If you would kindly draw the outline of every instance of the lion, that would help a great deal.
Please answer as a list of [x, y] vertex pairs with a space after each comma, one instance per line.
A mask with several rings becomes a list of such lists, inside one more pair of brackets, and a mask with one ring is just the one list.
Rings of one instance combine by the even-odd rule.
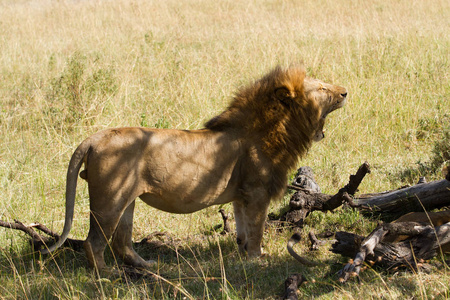
[[[156, 129], [133, 127], [106, 129], [90, 136], [79, 145], [73, 154], [68, 167], [66, 189], [66, 212], [63, 232], [57, 243], [41, 252], [48, 253], [60, 247], [67, 238], [72, 225], [78, 174], [87, 181], [90, 201], [90, 229], [84, 247], [90, 266], [99, 269], [105, 268], [104, 251], [109, 242], [117, 258], [121, 258], [125, 264], [138, 268], [150, 268], [152, 263], [141, 258], [132, 247], [132, 231], [135, 200], [139, 198], [149, 205], [166, 212], [181, 214], [191, 213], [213, 205], [233, 203], [239, 251], [249, 257], [260, 256], [264, 225], [270, 200], [282, 197], [287, 184], [287, 174], [306, 153], [313, 141], [320, 141], [324, 136], [323, 131], [326, 115], [345, 105], [347, 93], [345, 88], [307, 77], [304, 67], [298, 65], [285, 68], [278, 66], [260, 79], [238, 90], [228, 108], [205, 124], [205, 128], [197, 130]], [[84, 163], [84, 171], [78, 173]]]

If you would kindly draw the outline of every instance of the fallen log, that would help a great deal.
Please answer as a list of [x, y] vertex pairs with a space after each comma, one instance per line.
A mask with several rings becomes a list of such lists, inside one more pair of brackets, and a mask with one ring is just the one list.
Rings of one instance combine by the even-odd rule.
[[439, 209], [450, 205], [450, 172], [444, 173], [447, 179], [427, 183], [422, 177], [416, 185], [395, 190], [378, 193], [364, 194], [354, 198], [357, 189], [366, 174], [370, 172], [370, 165], [366, 162], [359, 167], [355, 175], [350, 175], [349, 183], [334, 195], [329, 195], [318, 192], [320, 188], [314, 180], [311, 169], [307, 167], [300, 168], [293, 183], [287, 187], [297, 191], [291, 197], [289, 205], [289, 210], [278, 219], [294, 227], [301, 227], [305, 218], [313, 211], [317, 210], [322, 211], [331, 211], [339, 207], [345, 203], [362, 211], [378, 212], [387, 215], [395, 215], [400, 213], [426, 211], [434, 209]]
[[[25, 224], [15, 219], [14, 222], [7, 222], [0, 219], [0, 227], [3, 227], [22, 231], [32, 238], [29, 241], [31, 246], [36, 250], [40, 249], [46, 245], [50, 244], [59, 238], [59, 235], [49, 229], [44, 225], [39, 223]], [[74, 239], [67, 239], [63, 245], [71, 248], [78, 252], [82, 250], [83, 241]], [[34, 230], [37, 229], [42, 232], [47, 235], [40, 234]]]
[[398, 190], [390, 191], [381, 193], [361, 195], [353, 200], [361, 209], [386, 213], [413, 212], [428, 210], [437, 209], [450, 205], [450, 181], [445, 179], [426, 183], [422, 183], [409, 187], [402, 188]]
[[[365, 175], [371, 171], [367, 162], [360, 166], [355, 175], [351, 175], [348, 184], [333, 196], [320, 193], [320, 189], [310, 174], [305, 175], [299, 170], [298, 176], [303, 176], [300, 180], [296, 178], [293, 184], [287, 187], [297, 191], [291, 198], [289, 205], [291, 209], [280, 219], [296, 227], [301, 227], [308, 214], [315, 210], [328, 211], [333, 210], [345, 203], [359, 209], [386, 213], [413, 212], [404, 216], [395, 222], [382, 225], [373, 232], [366, 238], [354, 234], [342, 232], [335, 233], [337, 242], [332, 245], [332, 252], [355, 258], [340, 271], [340, 281], [344, 282], [353, 276], [358, 276], [365, 262], [372, 264], [376, 263], [388, 269], [394, 269], [405, 266], [416, 270], [425, 261], [441, 253], [450, 251], [450, 212], [427, 213], [422, 211], [429, 209], [438, 208], [450, 205], [450, 173], [445, 174], [447, 180], [438, 181], [427, 183], [424, 178], [420, 179], [417, 185], [383, 193], [362, 195], [355, 199], [351, 199]], [[289, 239], [287, 247], [290, 254], [301, 263], [306, 266], [315, 266], [319, 263], [309, 261], [295, 253], [293, 246], [300, 241], [300, 234], [296, 233]], [[313, 234], [309, 234], [313, 245], [316, 240]], [[313, 172], [308, 168], [309, 173]]]
[[288, 300], [297, 300], [298, 298], [297, 291], [298, 293], [298, 287], [306, 280], [303, 275], [299, 274], [291, 274], [285, 281], [285, 293], [283, 299]]
[[[395, 270], [400, 267], [404, 267], [416, 270], [423, 265], [424, 261], [428, 260], [445, 251], [450, 242], [450, 222], [434, 227], [426, 223], [410, 222], [393, 222], [378, 226], [370, 235], [365, 238], [351, 233], [341, 232], [336, 233], [336, 238], [337, 242], [332, 245], [332, 252], [345, 256], [354, 257], [339, 273], [339, 282], [346, 282], [349, 278], [358, 276], [365, 262], [371, 265], [376, 264], [388, 270]], [[402, 240], [398, 242], [388, 242], [392, 240]]]
[[[298, 191], [290, 198], [290, 210], [279, 219], [294, 227], [299, 228], [303, 226], [303, 221], [312, 211], [317, 210], [326, 211], [333, 210], [345, 203], [354, 207], [351, 196], [355, 194], [359, 185], [366, 174], [371, 172], [369, 164], [365, 161], [359, 168], [355, 175], [350, 175], [349, 183], [334, 196], [324, 194], [315, 191], [321, 190], [314, 181], [312, 170], [308, 167], [304, 167], [300, 168], [294, 181], [293, 185], [287, 187]], [[290, 255], [302, 264], [309, 267], [320, 265], [319, 263], [311, 261], [299, 255], [294, 251], [293, 246], [300, 241], [300, 234], [297, 232], [292, 235], [287, 244], [287, 249]], [[312, 243], [312, 249], [317, 248], [319, 243], [312, 231], [309, 236]], [[297, 177], [302, 176], [300, 180]]]
[[[370, 173], [370, 165], [365, 161], [358, 169], [355, 175], [350, 175], [349, 183], [338, 191], [335, 195], [328, 195], [316, 191], [320, 189], [314, 181], [314, 177], [312, 175], [304, 176], [300, 169], [293, 184], [288, 186], [288, 188], [296, 190], [296, 193], [291, 197], [289, 205], [290, 210], [280, 217], [280, 221], [283, 221], [295, 227], [301, 227], [305, 218], [313, 211], [317, 210], [324, 211], [331, 211], [346, 203], [350, 206], [357, 207], [353, 202], [352, 197], [356, 192], [361, 182], [366, 174]], [[296, 179], [300, 176], [303, 176], [301, 180]], [[305, 170], [311, 173], [310, 168]], [[300, 180], [301, 185], [298, 184]]]

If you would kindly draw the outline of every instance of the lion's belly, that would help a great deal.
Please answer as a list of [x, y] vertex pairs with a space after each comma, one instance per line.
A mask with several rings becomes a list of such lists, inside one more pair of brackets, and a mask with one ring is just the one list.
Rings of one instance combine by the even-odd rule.
[[223, 166], [219, 170], [221, 171], [204, 169], [198, 166], [194, 168], [188, 165], [178, 164], [178, 168], [172, 172], [168, 172], [162, 168], [157, 168], [153, 169], [152, 176], [146, 177], [146, 185], [145, 192], [139, 197], [148, 204], [164, 211], [175, 213], [191, 213], [213, 205], [228, 203], [233, 200], [237, 189], [237, 175], [238, 169], [235, 162], [233, 163], [227, 166]]
[[237, 171], [224, 169], [220, 176], [213, 172], [207, 172], [200, 174], [189, 174], [185, 173], [177, 180], [172, 176], [163, 176], [163, 180], [150, 180], [145, 193], [139, 197], [148, 204], [163, 211], [174, 213], [191, 213], [213, 205], [224, 204], [233, 200], [237, 189], [237, 181], [234, 175]]
[[169, 195], [159, 195], [151, 193], [145, 193], [139, 197], [147, 204], [158, 209], [166, 212], [182, 214], [190, 213], [198, 211], [210, 206], [213, 205], [225, 203], [232, 201], [233, 197], [221, 197], [214, 199], [188, 199], [182, 195], [174, 196], [171, 200], [167, 196]]

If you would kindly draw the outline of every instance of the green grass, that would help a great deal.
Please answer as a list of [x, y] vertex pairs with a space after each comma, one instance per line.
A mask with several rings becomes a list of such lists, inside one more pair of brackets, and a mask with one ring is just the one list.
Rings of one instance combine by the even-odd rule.
[[[259, 77], [277, 64], [304, 63], [310, 76], [347, 87], [349, 94], [347, 106], [329, 116], [325, 141], [315, 144], [301, 164], [312, 166], [323, 192], [332, 194], [345, 184], [361, 163], [368, 160], [373, 172], [365, 178], [360, 188], [360, 193], [384, 191], [414, 182], [424, 173], [430, 180], [440, 179], [439, 170], [448, 158], [450, 105], [449, 54], [450, 4], [446, 1], [350, 1], [311, 0], [259, 1], [124, 1], [62, 1], [0, 0], [0, 193], [0, 220], [40, 221], [60, 233], [63, 227], [65, 174], [70, 155], [84, 138], [103, 128], [119, 126], [140, 126], [187, 129], [201, 128], [205, 121], [223, 110], [238, 87]], [[84, 254], [65, 249], [58, 250], [53, 257], [41, 258], [30, 249], [23, 234], [0, 228], [0, 299], [89, 299], [100, 298], [127, 299], [180, 298], [207, 299], [280, 298], [284, 280], [290, 273], [301, 273], [316, 281], [301, 287], [302, 297], [323, 299], [408, 298], [449, 298], [450, 272], [445, 267], [435, 268], [430, 274], [401, 272], [390, 274], [378, 269], [365, 271], [362, 276], [363, 286], [354, 282], [341, 286], [333, 275], [347, 260], [330, 254], [325, 246], [319, 253], [309, 254], [312, 258], [326, 263], [328, 267], [307, 269], [299, 265], [286, 253], [285, 244], [291, 233], [268, 227], [264, 240], [265, 258], [249, 261], [239, 258], [233, 237], [205, 234], [222, 221], [216, 207], [189, 215], [173, 215], [160, 212], [138, 203], [133, 237], [137, 241], [154, 231], [163, 231], [176, 240], [167, 247], [150, 250], [142, 246], [139, 251], [147, 259], [160, 259], [155, 271], [161, 279], [122, 280], [112, 276], [100, 277], [87, 268]], [[346, 230], [367, 234], [377, 222], [350, 210], [341, 209], [334, 213], [314, 213], [308, 219], [304, 231]], [[80, 183], [72, 236], [83, 240], [87, 235], [89, 202], [85, 184]], [[277, 212], [289, 202], [288, 196], [272, 205], [270, 211]], [[108, 265], [117, 264], [110, 253]], [[224, 205], [225, 211], [232, 213], [231, 205]], [[306, 252], [306, 242], [297, 248]]]

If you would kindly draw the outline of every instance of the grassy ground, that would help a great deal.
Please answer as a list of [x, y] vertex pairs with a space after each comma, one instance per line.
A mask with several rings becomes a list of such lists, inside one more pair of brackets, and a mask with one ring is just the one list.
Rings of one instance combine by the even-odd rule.
[[[348, 178], [365, 159], [372, 165], [372, 171], [360, 188], [362, 193], [386, 190], [416, 181], [419, 175], [426, 174], [429, 180], [438, 179], [439, 161], [430, 167], [437, 154], [433, 149], [440, 142], [450, 120], [449, 39], [450, 3], [444, 0], [420, 1], [287, 0], [283, 1], [172, 1], [106, 1], [0, 0], [0, 220], [40, 221], [60, 233], [63, 227], [65, 172], [71, 153], [85, 137], [103, 128], [118, 126], [143, 126], [167, 128], [201, 128], [204, 122], [224, 109], [237, 87], [259, 77], [277, 64], [304, 63], [310, 76], [344, 86], [349, 90], [349, 101], [346, 107], [329, 116], [326, 139], [313, 147], [302, 164], [313, 168], [324, 193], [333, 193], [347, 182]], [[342, 286], [337, 284], [334, 274], [346, 260], [329, 254], [326, 248], [313, 256], [330, 267], [306, 269], [289, 257], [284, 245], [290, 234], [268, 226], [264, 241], [266, 257], [253, 261], [242, 260], [237, 253], [233, 236], [219, 236], [209, 231], [222, 220], [215, 207], [190, 215], [172, 215], [160, 212], [139, 203], [135, 217], [134, 238], [140, 240], [153, 231], [166, 232], [171, 243], [159, 249], [138, 248], [143, 257], [160, 260], [155, 270], [161, 278], [132, 280], [97, 275], [87, 268], [84, 254], [65, 249], [57, 251], [53, 257], [41, 258], [29, 248], [23, 235], [0, 228], [0, 297], [7, 299], [82, 299], [105, 298], [123, 299], [184, 298], [278, 299], [282, 293], [284, 279], [291, 273], [299, 272], [316, 281], [301, 287], [302, 297], [323, 299], [408, 298], [449, 298], [450, 273], [446, 267], [434, 268], [431, 273], [386, 273], [381, 270], [368, 270], [362, 276], [363, 286], [353, 282]], [[350, 210], [340, 210], [333, 214], [313, 213], [304, 230], [348, 230], [364, 234], [374, 227], [375, 221]], [[88, 199], [85, 185], [80, 183], [72, 237], [84, 239], [88, 229]], [[271, 206], [271, 211], [276, 212], [288, 202], [289, 195]], [[109, 255], [109, 265], [116, 265], [113, 255]], [[223, 207], [231, 214], [231, 205]]]

